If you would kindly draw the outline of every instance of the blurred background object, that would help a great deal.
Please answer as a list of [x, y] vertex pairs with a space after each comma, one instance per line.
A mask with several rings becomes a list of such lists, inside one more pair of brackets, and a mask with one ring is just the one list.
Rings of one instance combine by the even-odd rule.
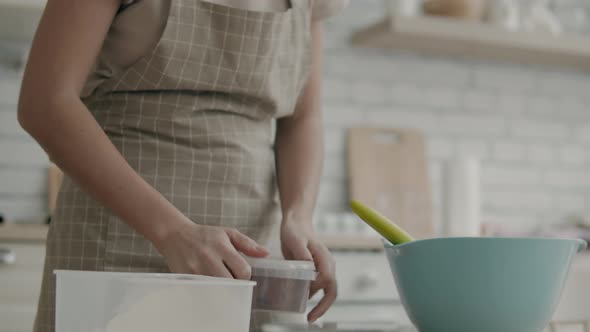
[[423, 4], [423, 12], [428, 15], [442, 16], [470, 21], [479, 22], [483, 20], [487, 9], [487, 0], [425, 0]]
[[404, 16], [411, 16], [409, 17], [415, 16], [422, 15], [423, 11], [422, 10], [422, 0], [384, 0], [385, 6], [389, 6], [389, 11], [397, 15]]
[[520, 4], [518, 0], [496, 0], [494, 1], [488, 1], [488, 6], [486, 16], [486, 21], [491, 24], [499, 26], [504, 28], [510, 31], [516, 31], [520, 29], [521, 20], [520, 13]]
[[581, 35], [587, 35], [589, 31], [588, 13], [590, 6], [590, 2], [586, 1], [556, 0], [552, 4], [552, 9], [555, 13], [559, 21], [562, 25], [565, 33], [569, 33]]
[[439, 235], [452, 237], [475, 236], [473, 237], [481, 236], [481, 192], [480, 163], [477, 158], [470, 156], [459, 156], [445, 162], [444, 169], [443, 186], [442, 184], [444, 214], [442, 221], [442, 230]]
[[549, 5], [549, 0], [536, 0], [535, 2], [523, 11], [522, 26], [524, 31], [533, 31], [551, 33], [549, 34], [557, 35], [561, 34], [563, 30], [561, 23], [560, 23]]

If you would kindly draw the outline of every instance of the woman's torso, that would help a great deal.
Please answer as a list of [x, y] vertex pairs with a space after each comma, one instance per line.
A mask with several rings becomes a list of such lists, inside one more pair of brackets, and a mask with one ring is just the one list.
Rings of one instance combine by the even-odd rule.
[[[196, 223], [237, 228], [262, 243], [266, 242], [280, 215], [274, 171], [272, 119], [292, 114], [306, 79], [309, 66], [310, 27], [313, 16], [323, 16], [325, 9], [336, 9], [343, 0], [319, 0], [324, 11], [313, 13], [311, 0], [292, 0], [288, 10], [262, 12], [196, 0], [138, 0], [127, 6], [123, 6], [114, 20], [96, 64], [83, 93], [83, 100], [115, 146], [137, 172], [188, 217]], [[66, 176], [62, 186], [48, 238], [44, 277], [35, 332], [49, 332], [54, 330], [55, 281], [52, 273], [54, 269], [162, 272], [167, 270], [166, 264], [153, 246]]]
[[[102, 81], [83, 100], [116, 147], [136, 171], [188, 217], [198, 224], [233, 227], [265, 244], [280, 216], [274, 172], [274, 164], [272, 120], [292, 113], [307, 76], [311, 18], [308, 0], [292, 0], [292, 7], [285, 11], [260, 12], [201, 1], [171, 0], [169, 7], [165, 8], [168, 18], [159, 39], [149, 51], [118, 72], [103, 76]], [[118, 256], [143, 253], [151, 246], [115, 216], [110, 216], [107, 225], [107, 250], [115, 264]], [[135, 5], [131, 5], [114, 20], [113, 28], [117, 27], [118, 20], [127, 20]]]

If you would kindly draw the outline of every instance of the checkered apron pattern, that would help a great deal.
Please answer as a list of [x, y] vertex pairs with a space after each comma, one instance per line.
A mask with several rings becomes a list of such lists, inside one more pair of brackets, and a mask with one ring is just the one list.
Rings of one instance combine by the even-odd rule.
[[[293, 0], [287, 12], [258, 12], [233, 8], [200, 0], [171, 0], [167, 24], [162, 36], [153, 50], [126, 69], [107, 78], [84, 102], [117, 148], [136, 171], [196, 224], [233, 227], [262, 243], [268, 242], [272, 228], [279, 222], [280, 214], [275, 175], [273, 145], [273, 122], [276, 118], [292, 114], [307, 77], [309, 65], [311, 6], [309, 0]], [[109, 271], [168, 272], [165, 261], [152, 245], [106, 208], [100, 205], [66, 176], [60, 192], [56, 210], [48, 237], [44, 276], [34, 332], [54, 332], [55, 280], [52, 271], [57, 269]]]

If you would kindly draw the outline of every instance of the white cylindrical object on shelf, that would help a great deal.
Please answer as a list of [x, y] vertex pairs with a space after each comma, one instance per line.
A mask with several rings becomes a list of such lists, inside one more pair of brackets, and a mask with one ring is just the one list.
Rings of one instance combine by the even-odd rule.
[[488, 15], [488, 21], [493, 24], [500, 26], [506, 29], [511, 31], [515, 31], [519, 30], [521, 22], [520, 21], [520, 4], [518, 0], [497, 0], [489, 2]]
[[466, 157], [460, 157], [448, 161], [444, 167], [443, 190], [443, 206], [444, 214], [442, 231], [444, 236], [480, 236], [481, 228], [481, 203], [480, 199], [481, 195], [480, 184], [480, 164], [478, 158]]
[[358, 224], [359, 224], [356, 219], [356, 215], [355, 215], [351, 213], [342, 213], [340, 214], [340, 218], [342, 225], [342, 232], [345, 234], [351, 235], [355, 235], [359, 233], [358, 230]]
[[421, 1], [417, 0], [384, 0], [384, 2], [389, 14], [393, 16], [416, 16], [420, 14], [421, 8]]

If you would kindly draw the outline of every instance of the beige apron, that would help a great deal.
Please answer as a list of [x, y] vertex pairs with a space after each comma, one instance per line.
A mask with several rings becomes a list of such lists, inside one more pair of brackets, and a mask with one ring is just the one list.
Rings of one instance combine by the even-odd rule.
[[[126, 69], [105, 79], [84, 102], [115, 145], [134, 169], [188, 217], [197, 224], [233, 227], [262, 243], [267, 243], [272, 228], [279, 222], [280, 212], [275, 181], [272, 127], [273, 119], [292, 113], [307, 76], [309, 56], [311, 11], [309, 0], [292, 0], [290, 9], [285, 12], [257, 12], [233, 8], [197, 0], [172, 0], [167, 25], [159, 42], [151, 52]], [[35, 328], [36, 332], [54, 332], [55, 281], [52, 271], [56, 269], [155, 272], [167, 272], [166, 264], [152, 245], [109, 211], [96, 202], [66, 176], [59, 196], [55, 215], [49, 232], [42, 290]]]

